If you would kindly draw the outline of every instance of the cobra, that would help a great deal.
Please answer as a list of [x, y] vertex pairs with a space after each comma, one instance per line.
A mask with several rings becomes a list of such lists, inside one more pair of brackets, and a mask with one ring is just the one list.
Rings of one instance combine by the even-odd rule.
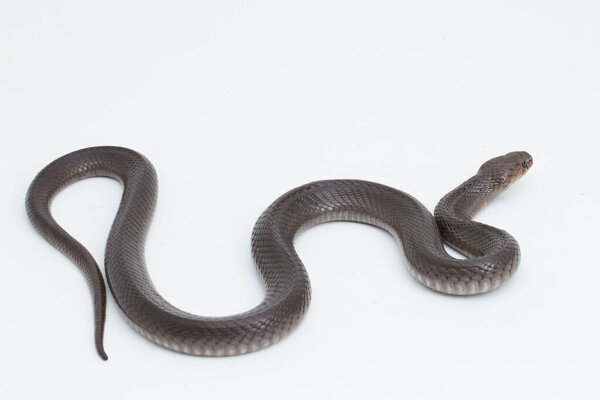
[[[532, 164], [532, 157], [526, 152], [512, 152], [485, 162], [475, 175], [443, 197], [432, 215], [423, 204], [409, 194], [381, 184], [359, 180], [327, 180], [309, 183], [291, 190], [274, 201], [257, 220], [252, 233], [252, 253], [265, 287], [265, 296], [261, 303], [244, 313], [216, 318], [193, 315], [172, 305], [157, 292], [147, 271], [143, 248], [157, 199], [157, 176], [151, 163], [142, 155], [132, 150], [118, 147], [95, 147], [75, 151], [52, 162], [35, 177], [26, 195], [26, 210], [31, 223], [47, 241], [71, 259], [82, 271], [93, 296], [96, 348], [102, 359], [108, 359], [103, 347], [106, 295], [102, 273], [90, 253], [55, 221], [50, 210], [52, 198], [64, 187], [85, 178], [97, 176], [111, 177], [123, 182], [123, 195], [107, 241], [105, 256], [106, 280], [120, 310], [135, 330], [154, 343], [178, 352], [206, 356], [222, 356], [242, 354], [262, 349], [281, 340], [295, 328], [307, 311], [311, 291], [307, 273], [293, 245], [294, 237], [305, 228], [328, 221], [354, 221], [374, 225], [388, 231], [402, 245], [411, 274], [420, 282], [433, 290], [454, 295], [467, 295], [487, 292], [506, 282], [517, 271], [520, 255], [518, 242], [506, 231], [471, 220], [474, 214], [493, 198], [526, 173]], [[465, 255], [466, 259], [451, 257], [444, 248], [444, 241]]]

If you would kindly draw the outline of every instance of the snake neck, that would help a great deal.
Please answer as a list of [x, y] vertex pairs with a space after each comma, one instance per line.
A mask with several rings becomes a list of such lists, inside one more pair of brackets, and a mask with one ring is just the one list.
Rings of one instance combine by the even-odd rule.
[[[472, 221], [472, 217], [505, 189], [496, 179], [480, 171], [480, 172], [444, 196], [437, 205], [434, 212], [435, 219], [444, 241], [463, 254], [470, 257], [480, 257], [501, 251], [512, 238], [509, 234], [502, 230], [491, 226]], [[505, 241], [497, 241], [498, 237], [506, 237]]]

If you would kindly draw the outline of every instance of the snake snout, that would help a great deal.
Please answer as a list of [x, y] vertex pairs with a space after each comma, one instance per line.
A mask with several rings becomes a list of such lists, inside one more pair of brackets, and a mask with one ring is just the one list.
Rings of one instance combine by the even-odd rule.
[[506, 186], [510, 185], [522, 177], [531, 167], [533, 163], [532, 156], [528, 153], [524, 151], [520, 151], [518, 152], [510, 153], [506, 155], [506, 159], [503, 167], [505, 168], [505, 173], [508, 179], [506, 181]]
[[527, 170], [528, 169], [532, 166], [533, 162], [532, 156], [525, 152], [526, 156], [527, 154], [527, 158], [524, 162], [523, 160], [523, 168]]
[[519, 166], [520, 172], [519, 176], [521, 176], [527, 172], [531, 167], [533, 163], [533, 159], [531, 155], [524, 151], [520, 151], [522, 152], [518, 152], [518, 153], [520, 164]]

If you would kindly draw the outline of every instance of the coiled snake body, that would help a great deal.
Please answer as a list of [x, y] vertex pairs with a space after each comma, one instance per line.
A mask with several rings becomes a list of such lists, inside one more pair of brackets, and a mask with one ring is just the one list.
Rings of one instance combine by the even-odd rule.
[[[92, 176], [105, 176], [120, 180], [124, 187], [122, 199], [107, 241], [105, 259], [106, 277], [116, 302], [132, 326], [146, 338], [164, 347], [184, 353], [208, 356], [237, 355], [257, 350], [277, 342], [291, 332], [306, 312], [310, 298], [310, 285], [306, 271], [293, 246], [294, 237], [302, 229], [327, 221], [355, 221], [375, 225], [388, 231], [402, 244], [412, 275], [420, 282], [437, 291], [458, 295], [482, 293], [493, 289], [507, 281], [516, 270], [520, 255], [518, 242], [505, 231], [470, 220], [473, 214], [530, 168], [533, 159], [527, 152], [515, 152], [492, 159], [482, 165], [477, 174], [446, 195], [437, 205], [434, 216], [417, 200], [408, 194], [380, 184], [358, 180], [327, 180], [310, 183], [291, 190], [276, 200], [259, 217], [252, 234], [252, 252], [266, 289], [264, 300], [257, 306], [241, 314], [217, 318], [202, 317], [185, 312], [168, 303], [155, 289], [145, 266], [144, 243], [157, 199], [157, 177], [151, 163], [136, 151], [117, 147], [96, 147], [75, 151], [52, 162], [35, 177], [26, 195], [26, 210], [32, 224], [50, 243], [70, 258], [83, 272], [92, 293], [94, 302], [96, 348], [102, 358], [107, 359], [103, 346], [106, 294], [101, 272], [89, 252], [56, 223], [50, 212], [50, 203], [56, 193], [73, 182]], [[445, 250], [442, 239], [470, 258], [454, 259]]]

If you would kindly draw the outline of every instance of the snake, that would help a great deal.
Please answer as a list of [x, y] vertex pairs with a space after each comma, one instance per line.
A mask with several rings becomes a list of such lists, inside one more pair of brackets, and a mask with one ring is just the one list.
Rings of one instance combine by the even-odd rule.
[[[111, 227], [105, 250], [105, 270], [107, 283], [119, 309], [134, 329], [152, 342], [176, 352], [205, 356], [231, 356], [257, 351], [278, 342], [292, 332], [306, 313], [311, 297], [311, 288], [307, 272], [294, 247], [294, 238], [302, 231], [317, 224], [333, 221], [354, 221], [382, 228], [392, 235], [403, 250], [410, 273], [419, 282], [435, 291], [453, 295], [471, 295], [490, 291], [505, 283], [516, 272], [520, 258], [520, 248], [515, 238], [504, 230], [471, 220], [475, 213], [529, 170], [533, 161], [529, 152], [517, 151], [493, 158], [482, 164], [477, 173], [444, 196], [436, 206], [433, 215], [417, 198], [391, 187], [366, 180], [340, 179], [315, 181], [295, 188], [277, 198], [258, 218], [251, 235], [252, 255], [264, 285], [264, 298], [258, 305], [245, 312], [230, 316], [208, 317], [191, 314], [172, 305], [159, 294], [148, 273], [144, 254], [145, 242], [157, 201], [157, 174], [149, 160], [139, 152], [122, 147], [102, 146], [81, 149], [63, 156], [50, 163], [35, 176], [27, 191], [25, 203], [28, 217], [34, 228], [52, 245], [69, 258], [83, 273], [93, 298], [95, 347], [102, 360], [108, 359], [103, 342], [107, 298], [102, 272], [89, 251], [58, 224], [51, 214], [52, 199], [66, 186], [89, 177], [110, 177], [122, 182], [123, 190], [118, 210]], [[449, 254], [443, 243], [465, 256], [456, 257]]]

